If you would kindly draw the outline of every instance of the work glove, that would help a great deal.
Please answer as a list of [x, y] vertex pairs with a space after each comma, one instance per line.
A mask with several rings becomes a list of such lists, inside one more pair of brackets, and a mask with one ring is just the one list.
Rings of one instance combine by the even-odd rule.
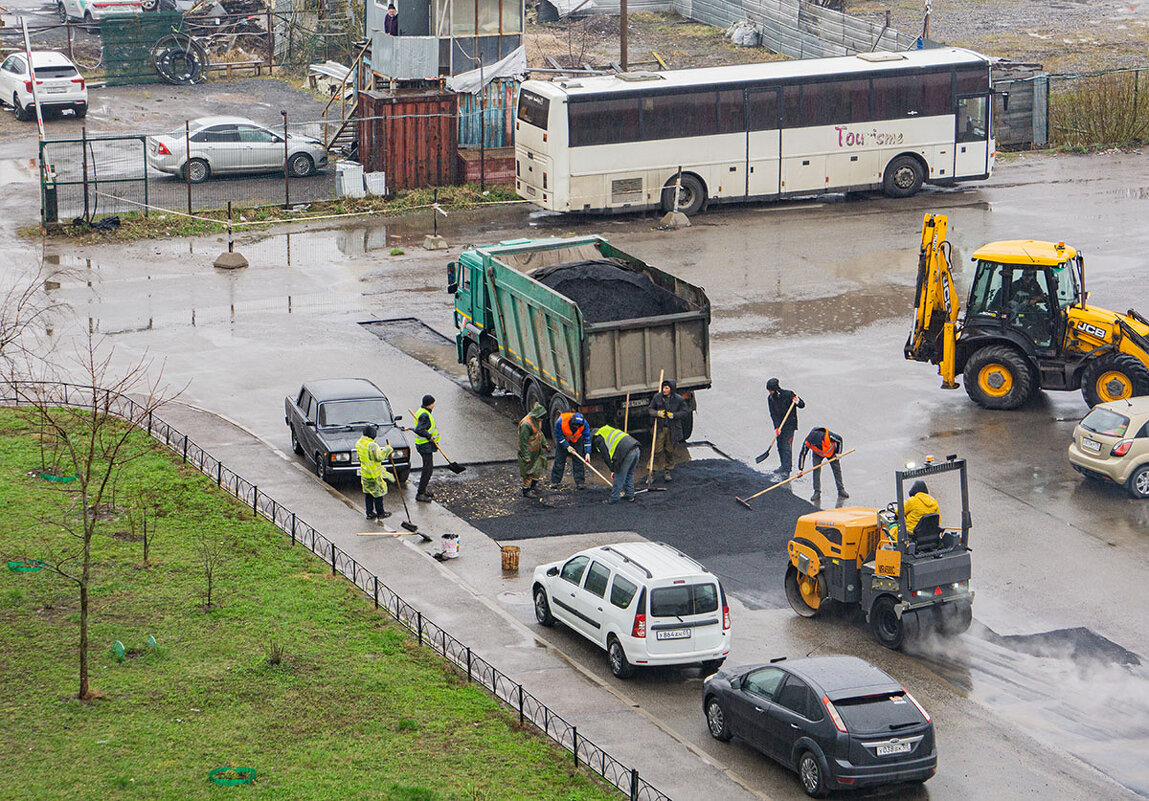
[[658, 410], [656, 413], [657, 417], [664, 418], [668, 415], [667, 414], [665, 410]]
[[387, 482], [394, 484], [396, 483], [396, 478], [387, 470], [385, 469], [381, 471], [381, 477]]
[[665, 417], [673, 419], [675, 417], [674, 416], [673, 412], [671, 412], [667, 411], [666, 413], [665, 411]]
[[776, 436], [780, 436], [780, 428], [776, 428], [775, 430], [775, 434]]

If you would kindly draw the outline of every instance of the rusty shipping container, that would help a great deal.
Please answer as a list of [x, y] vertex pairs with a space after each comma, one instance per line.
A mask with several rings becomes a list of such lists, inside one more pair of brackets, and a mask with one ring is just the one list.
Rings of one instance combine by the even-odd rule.
[[453, 93], [443, 90], [402, 91], [394, 95], [387, 92], [365, 91], [360, 94], [359, 113], [360, 160], [368, 172], [384, 171], [387, 177], [389, 191], [448, 185], [457, 182], [457, 100]]

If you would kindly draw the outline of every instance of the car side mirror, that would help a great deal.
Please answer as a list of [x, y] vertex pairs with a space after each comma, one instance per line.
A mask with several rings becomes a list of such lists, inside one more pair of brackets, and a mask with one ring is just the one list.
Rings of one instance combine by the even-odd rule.
[[447, 293], [451, 294], [455, 294], [458, 288], [458, 284], [456, 264], [453, 261], [447, 264]]
[[552, 577], [559, 575], [559, 567], [551, 567], [546, 573], [547, 576]]
[[741, 689], [742, 681], [742, 677], [735, 677], [730, 680], [730, 684], [731, 688], [736, 690]]
[[402, 415], [398, 415], [393, 417], [393, 421], [396, 423], [400, 422], [404, 419]]

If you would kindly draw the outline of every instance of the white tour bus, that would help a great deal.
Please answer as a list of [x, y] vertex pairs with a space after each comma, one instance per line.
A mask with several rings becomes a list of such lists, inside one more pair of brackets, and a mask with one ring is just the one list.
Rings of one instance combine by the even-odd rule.
[[911, 197], [923, 185], [989, 178], [996, 157], [991, 121], [989, 59], [965, 49], [941, 48], [898, 53], [878, 52], [853, 56], [649, 73], [640, 72], [554, 81], [526, 80], [521, 87], [516, 125], [516, 189], [520, 196], [548, 210], [603, 212], [673, 207], [675, 174], [682, 167], [679, 208], [691, 215], [710, 202], [732, 202], [840, 191], [882, 189], [888, 196]]

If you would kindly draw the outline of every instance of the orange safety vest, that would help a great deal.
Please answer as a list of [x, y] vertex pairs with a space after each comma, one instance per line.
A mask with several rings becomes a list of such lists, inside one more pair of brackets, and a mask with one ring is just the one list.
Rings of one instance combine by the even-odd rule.
[[580, 426], [572, 431], [570, 425], [575, 413], [565, 413], [560, 416], [561, 430], [567, 442], [573, 444], [580, 441], [584, 432], [584, 425]]
[[823, 440], [820, 446], [811, 444], [810, 449], [821, 456], [829, 458], [833, 455], [835, 444], [831, 439], [829, 430], [825, 428]]

